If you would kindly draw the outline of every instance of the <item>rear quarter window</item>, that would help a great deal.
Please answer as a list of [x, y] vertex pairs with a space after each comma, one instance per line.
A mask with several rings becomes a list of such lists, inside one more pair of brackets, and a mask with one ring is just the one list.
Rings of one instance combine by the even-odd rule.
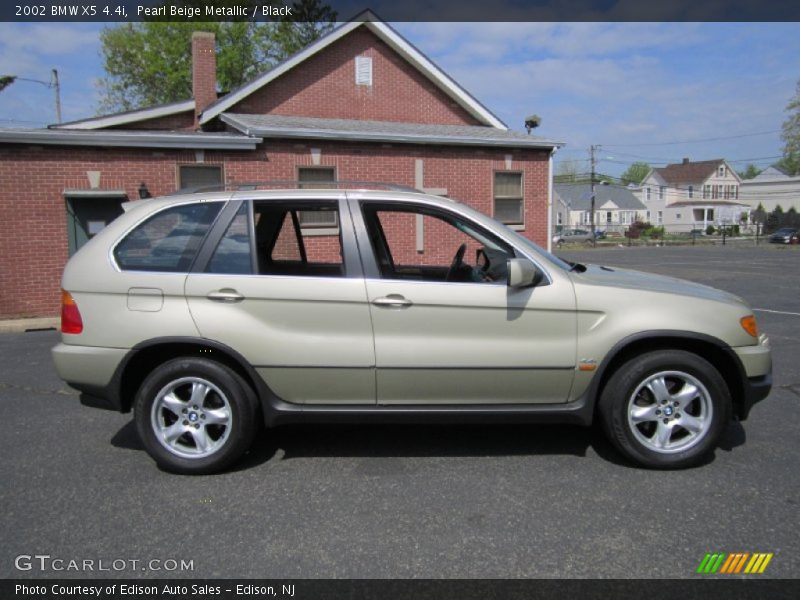
[[204, 238], [221, 207], [221, 201], [183, 205], [166, 209], [152, 216], [134, 228], [115, 248], [113, 254], [120, 269], [134, 271], [187, 272], [191, 265]]

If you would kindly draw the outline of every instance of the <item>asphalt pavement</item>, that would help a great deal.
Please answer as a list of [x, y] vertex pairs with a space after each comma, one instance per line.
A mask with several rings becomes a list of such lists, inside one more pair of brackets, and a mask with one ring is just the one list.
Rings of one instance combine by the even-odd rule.
[[[755, 407], [746, 423], [731, 423], [711, 461], [698, 468], [673, 472], [646, 471], [626, 464], [596, 430], [565, 426], [292, 426], [270, 431], [235, 469], [217, 476], [189, 477], [162, 473], [144, 452], [128, 415], [87, 408], [55, 375], [48, 351], [60, 338], [55, 331], [0, 334], [0, 401], [4, 425], [0, 439], [0, 577], [89, 577], [518, 578], [583, 577], [624, 578], [693, 577], [706, 552], [774, 552], [774, 557], [762, 577], [797, 577], [800, 573], [799, 505], [800, 501], [800, 297], [798, 286], [800, 248], [681, 247], [677, 248], [613, 248], [559, 253], [566, 258], [679, 276], [734, 292], [749, 301], [774, 348], [775, 386], [769, 398]], [[71, 560], [84, 567], [70, 571]]]

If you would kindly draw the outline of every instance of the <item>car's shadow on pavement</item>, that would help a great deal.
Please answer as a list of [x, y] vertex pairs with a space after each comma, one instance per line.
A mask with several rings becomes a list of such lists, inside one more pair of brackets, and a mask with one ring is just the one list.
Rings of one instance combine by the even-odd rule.
[[[602, 459], [619, 466], [633, 468], [637, 467], [624, 459], [606, 438], [600, 428], [564, 425], [342, 425], [287, 425], [260, 432], [251, 449], [230, 471], [247, 470], [268, 462], [281, 453], [281, 460], [314, 457], [383, 457], [388, 458], [407, 457], [461, 457], [562, 455], [586, 457], [590, 448]], [[112, 446], [133, 450], [144, 450], [132, 419], [111, 438]], [[720, 438], [719, 448], [727, 453], [746, 442], [745, 430], [739, 422], [732, 422]], [[703, 465], [715, 461], [713, 453]]]

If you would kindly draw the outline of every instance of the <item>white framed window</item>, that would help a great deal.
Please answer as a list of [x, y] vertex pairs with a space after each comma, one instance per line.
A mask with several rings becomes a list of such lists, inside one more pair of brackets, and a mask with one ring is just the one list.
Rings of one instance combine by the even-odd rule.
[[651, 188], [648, 186], [646, 186], [645, 189], [645, 201], [650, 201], [651, 199]]
[[693, 198], [693, 187], [694, 186], [690, 185], [688, 187], [688, 198]]
[[[335, 182], [335, 171], [333, 167], [298, 167], [298, 180], [300, 189], [317, 189], [330, 187], [329, 184]], [[338, 227], [338, 211], [321, 211], [298, 211], [298, 220], [300, 225], [303, 229], [320, 228], [334, 228]]]
[[663, 200], [665, 195], [666, 187], [667, 186], [659, 186], [659, 200]]
[[658, 211], [657, 214], [657, 225], [661, 225], [663, 222], [663, 211]]
[[494, 173], [494, 217], [504, 224], [520, 226], [524, 225], [524, 209], [522, 173], [518, 172], [499, 171]]
[[706, 183], [703, 187], [703, 199], [709, 199], [711, 196], [711, 185]]
[[726, 169], [725, 166], [720, 166], [718, 169], [718, 176], [720, 177], [724, 177], [726, 173]]
[[178, 190], [186, 190], [199, 189], [208, 187], [213, 188], [222, 184], [223, 180], [223, 176], [222, 167], [218, 165], [202, 165], [192, 164], [190, 165], [178, 165]]
[[646, 211], [646, 221], [649, 222], [650, 222], [651, 217], [651, 213], [648, 209], [648, 211]]
[[355, 59], [355, 81], [356, 85], [365, 86], [372, 86], [373, 80], [372, 58], [367, 56], [357, 56]]
[[676, 220], [680, 220], [681, 218], [681, 213], [676, 213]]

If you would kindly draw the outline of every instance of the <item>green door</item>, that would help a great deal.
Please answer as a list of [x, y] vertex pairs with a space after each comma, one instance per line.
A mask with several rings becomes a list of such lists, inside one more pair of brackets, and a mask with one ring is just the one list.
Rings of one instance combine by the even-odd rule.
[[69, 254], [71, 256], [96, 234], [123, 212], [121, 204], [128, 199], [124, 197], [91, 196], [93, 197], [67, 197], [66, 202]]

